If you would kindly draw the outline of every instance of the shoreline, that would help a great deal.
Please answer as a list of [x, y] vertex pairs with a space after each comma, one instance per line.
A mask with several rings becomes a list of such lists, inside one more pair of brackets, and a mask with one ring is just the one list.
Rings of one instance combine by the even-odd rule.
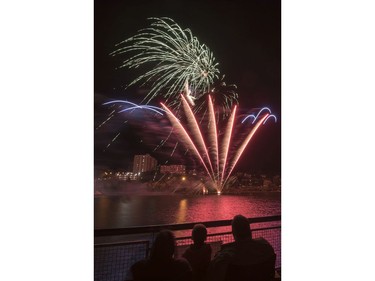
[[[144, 183], [136, 182], [138, 183], [120, 182], [105, 181], [101, 182], [99, 181], [94, 184], [94, 197], [113, 196], [129, 196], [133, 195], [149, 196], [172, 195], [200, 196], [215, 195], [217, 196], [216, 192], [212, 191], [207, 194], [203, 194], [200, 190], [191, 190], [188, 188], [173, 190], [170, 188], [157, 189], [153, 189], [148, 183]], [[229, 190], [224, 190], [221, 195], [256, 195], [277, 194], [281, 194], [281, 187], [265, 187], [255, 186], [251, 187], [233, 188]]]
[[135, 192], [129, 193], [125, 191], [103, 193], [101, 192], [95, 192], [94, 195], [95, 198], [101, 197], [112, 196], [129, 196], [133, 195], [140, 196], [138, 195], [145, 196], [161, 196], [165, 195], [170, 196], [176, 195], [199, 196], [216, 196], [237, 195], [241, 196], [252, 195], [271, 195], [280, 194], [281, 196], [281, 191], [277, 190], [269, 190], [265, 191], [257, 190], [252, 190], [254, 191], [226, 192], [225, 192], [220, 195], [214, 194], [216, 193], [202, 194], [196, 194], [188, 192], [172, 192], [160, 191], [138, 192], [140, 193]]

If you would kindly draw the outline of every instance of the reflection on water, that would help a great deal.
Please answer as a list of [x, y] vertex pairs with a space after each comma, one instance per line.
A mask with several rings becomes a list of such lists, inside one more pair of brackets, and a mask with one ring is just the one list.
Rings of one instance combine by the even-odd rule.
[[95, 198], [94, 205], [94, 223], [96, 229], [105, 228], [120, 228], [134, 226], [169, 224], [192, 222], [202, 222], [207, 221], [232, 219], [235, 214], [242, 214], [248, 217], [258, 217], [276, 215], [281, 215], [281, 199], [280, 193], [263, 193], [254, 195], [202, 195], [198, 196], [175, 194], [166, 194], [155, 196], [133, 194], [125, 196], [104, 196]]
[[182, 223], [186, 222], [187, 204], [187, 199], [181, 199], [179, 205], [179, 207], [177, 215], [177, 223]]

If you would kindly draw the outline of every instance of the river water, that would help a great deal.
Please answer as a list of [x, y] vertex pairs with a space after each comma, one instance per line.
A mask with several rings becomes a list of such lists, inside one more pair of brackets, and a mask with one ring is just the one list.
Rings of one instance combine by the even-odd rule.
[[119, 228], [139, 226], [182, 223], [191, 222], [199, 222], [232, 219], [234, 215], [241, 214], [247, 217], [257, 217], [277, 215], [281, 214], [281, 193], [268, 192], [256, 193], [248, 195], [190, 195], [149, 192], [141, 185], [134, 185], [110, 192], [106, 192], [102, 195], [94, 197], [94, 225], [95, 229], [108, 228]]

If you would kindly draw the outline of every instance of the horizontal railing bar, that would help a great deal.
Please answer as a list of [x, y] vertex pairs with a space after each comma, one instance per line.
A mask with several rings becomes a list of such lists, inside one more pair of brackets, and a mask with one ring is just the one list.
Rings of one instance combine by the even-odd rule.
[[[207, 234], [207, 237], [213, 236], [224, 235], [228, 235], [233, 233], [230, 231], [229, 232], [215, 233]], [[190, 235], [189, 237], [191, 237]]]
[[[105, 229], [94, 229], [94, 237], [125, 235], [132, 234], [153, 233], [158, 232], [163, 229], [176, 230], [185, 230], [192, 229], [195, 224], [199, 223], [203, 224], [207, 227], [211, 227], [230, 226], [232, 221], [231, 219], [229, 220], [223, 220], [213, 221], [199, 222], [178, 224], [156, 225], [145, 226], [139, 227], [117, 228]], [[264, 217], [248, 218], [250, 223], [259, 223], [277, 221], [281, 221], [281, 214], [276, 216], [268, 216]]]
[[281, 225], [277, 226], [275, 226], [260, 228], [253, 229], [251, 230], [252, 232], [255, 231], [272, 230], [270, 229], [281, 229]]
[[[280, 224], [279, 226], [274, 226], [270, 227], [260, 228], [253, 229], [251, 230], [252, 232], [256, 231], [260, 231], [274, 229], [281, 229], [281, 228]], [[223, 232], [221, 233], [215, 233], [207, 234], [207, 237], [220, 236], [226, 235], [230, 235], [233, 233], [231, 232]], [[182, 237], [176, 237], [177, 241], [178, 240], [192, 239], [192, 236], [186, 236]]]
[[101, 243], [94, 244], [95, 247], [100, 247], [117, 246], [133, 245], [136, 244], [146, 244], [148, 245], [150, 241], [148, 240], [135, 240], [137, 241], [120, 242]]
[[[149, 240], [135, 240], [137, 241], [125, 242], [121, 242], [103, 243], [95, 244], [95, 247], [99, 247], [116, 246], [129, 245], [138, 244], [142, 244], [149, 243]], [[274, 227], [269, 227], [252, 229], [252, 231], [260, 231], [274, 229], [281, 229], [281, 226], [272, 226]], [[231, 232], [222, 232], [220, 233], [216, 233], [208, 234], [207, 237], [211, 237], [218, 236], [229, 235], [233, 233]], [[191, 239], [191, 236], [186, 236], [182, 237], [176, 237], [176, 240], [182, 240]]]
[[268, 227], [256, 228], [252, 229], [251, 232], [256, 231], [260, 231], [274, 229], [281, 229], [281, 225], [277, 225], [279, 226], [272, 226]]

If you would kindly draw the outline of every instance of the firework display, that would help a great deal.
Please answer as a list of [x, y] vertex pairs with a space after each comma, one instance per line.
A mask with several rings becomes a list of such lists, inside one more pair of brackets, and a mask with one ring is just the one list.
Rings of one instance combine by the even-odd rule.
[[[157, 96], [162, 96], [166, 104], [170, 106], [176, 106], [180, 104], [179, 93], [184, 92], [186, 97], [192, 105], [206, 93], [213, 92], [215, 83], [222, 88], [226, 84], [222, 80], [224, 76], [219, 80], [219, 72], [218, 65], [213, 54], [205, 44], [201, 44], [189, 29], [183, 29], [170, 18], [150, 18], [151, 22], [150, 27], [140, 30], [136, 35], [117, 44], [118, 49], [111, 53], [112, 56], [119, 55], [126, 55], [129, 57], [124, 60], [121, 66], [133, 69], [145, 67], [146, 71], [141, 75], [128, 84], [128, 87], [135, 84], [147, 85], [151, 88], [143, 101], [147, 104]], [[233, 86], [230, 90], [219, 93], [224, 96], [225, 105], [229, 106], [238, 98]]]
[[[220, 194], [224, 188], [233, 170], [248, 144], [256, 132], [259, 128], [271, 114], [262, 109], [257, 115], [256, 120], [254, 120], [255, 125], [251, 130], [244, 141], [234, 150], [233, 156], [229, 154], [229, 149], [234, 138], [233, 134], [233, 130], [236, 118], [237, 107], [234, 108], [228, 120], [224, 134], [220, 139], [218, 135], [218, 125], [215, 120], [215, 113], [213, 104], [210, 95], [208, 100], [209, 108], [208, 124], [209, 128], [202, 128], [198, 123], [190, 105], [185, 98], [181, 95], [183, 107], [186, 118], [185, 126], [166, 105], [162, 104], [169, 119], [176, 130], [176, 133], [180, 138], [184, 144], [199, 160], [205, 169], [212, 182], [212, 187]], [[208, 131], [208, 135], [205, 139], [203, 133]], [[205, 143], [208, 139], [208, 145]], [[212, 148], [209, 153], [209, 147]]]
[[[226, 84], [224, 80], [225, 75], [219, 76], [218, 64], [209, 48], [204, 44], [200, 43], [189, 29], [183, 29], [170, 18], [150, 18], [151, 26], [141, 30], [135, 35], [117, 44], [117, 49], [110, 54], [113, 56], [124, 55], [125, 59], [120, 67], [140, 70], [141, 74], [127, 85], [127, 87], [134, 85], [145, 86], [147, 92], [140, 104], [125, 100], [112, 100], [101, 104], [113, 108], [107, 119], [100, 124], [97, 129], [111, 120], [116, 112], [127, 118], [126, 123], [132, 118], [142, 118], [141, 129], [137, 133], [151, 133], [153, 141], [160, 141], [154, 148], [153, 152], [164, 149], [167, 143], [174, 142], [167, 147], [171, 149], [170, 157], [178, 158], [174, 153], [182, 146], [185, 150], [184, 155], [179, 158], [185, 158], [189, 155], [203, 167], [209, 182], [208, 186], [220, 194], [231, 181], [230, 177], [237, 164], [256, 132], [271, 119], [277, 122], [276, 116], [272, 114], [271, 109], [267, 107], [255, 109], [245, 116], [240, 114], [238, 101], [237, 86], [233, 84]], [[151, 104], [156, 98], [163, 100], [160, 107]], [[119, 132], [110, 142], [105, 149], [120, 136]], [[197, 185], [202, 190], [200, 181]], [[172, 136], [177, 137], [172, 141]], [[132, 113], [141, 112], [137, 115]]]

